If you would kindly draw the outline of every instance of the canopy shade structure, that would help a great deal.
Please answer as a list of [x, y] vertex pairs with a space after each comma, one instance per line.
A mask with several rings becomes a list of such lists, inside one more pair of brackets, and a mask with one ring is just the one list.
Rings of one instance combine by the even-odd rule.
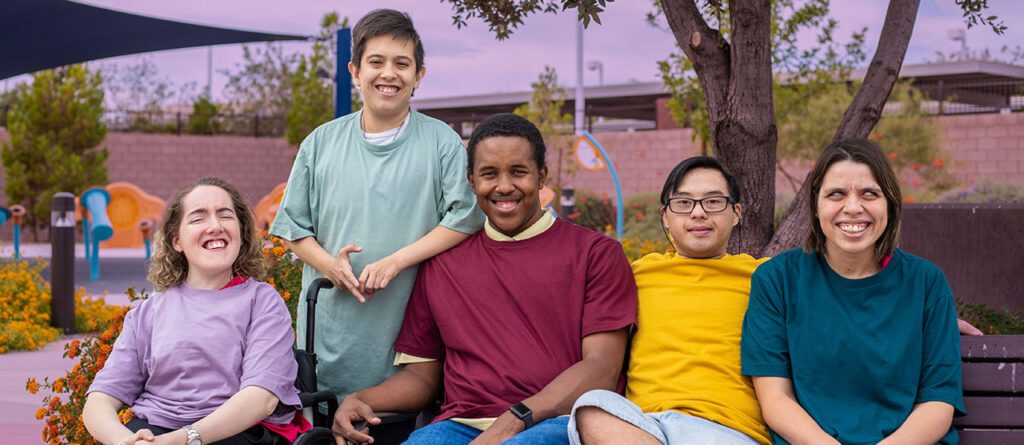
[[266, 33], [229, 29], [178, 22], [111, 10], [65, 0], [4, 0], [0, 6], [0, 79], [60, 66], [111, 57], [162, 50], [223, 44], [267, 41], [306, 40], [309, 36]]

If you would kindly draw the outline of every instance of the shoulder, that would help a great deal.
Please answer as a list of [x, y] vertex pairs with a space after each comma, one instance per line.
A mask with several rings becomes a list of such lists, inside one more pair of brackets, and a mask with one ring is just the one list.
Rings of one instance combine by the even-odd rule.
[[894, 253], [894, 259], [898, 257], [904, 268], [913, 273], [919, 273], [929, 277], [936, 277], [940, 276], [944, 277], [943, 271], [935, 264], [925, 259], [897, 248]]
[[352, 113], [332, 120], [322, 124], [315, 128], [303, 141], [300, 146], [300, 152], [305, 152], [311, 150], [316, 150], [323, 146], [348, 135], [352, 132], [358, 129], [358, 119], [359, 113]]
[[454, 147], [464, 148], [461, 136], [445, 122], [418, 112], [414, 110], [411, 113], [412, 124], [414, 124], [417, 132], [425, 137], [449, 143], [438, 145], [438, 147], [444, 149], [450, 149]]
[[249, 296], [253, 300], [253, 304], [258, 307], [277, 308], [285, 308], [284, 300], [278, 291], [274, 287], [267, 283], [250, 278], [240, 286], [246, 286], [243, 289]]
[[796, 248], [784, 252], [774, 257], [768, 258], [764, 258], [754, 261], [761, 261], [761, 265], [757, 268], [757, 273], [763, 274], [770, 273], [776, 273], [797, 268], [801, 269], [806, 267], [816, 261], [817, 253], [804, 251], [800, 248]]

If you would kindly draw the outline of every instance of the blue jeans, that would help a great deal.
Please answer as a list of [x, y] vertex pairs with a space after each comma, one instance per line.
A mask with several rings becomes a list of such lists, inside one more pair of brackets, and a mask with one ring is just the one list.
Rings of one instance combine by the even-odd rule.
[[[415, 445], [467, 445], [483, 432], [467, 425], [448, 420], [426, 426], [415, 431], [404, 444]], [[567, 428], [569, 416], [561, 416], [543, 421], [503, 442], [503, 445], [568, 445]]]
[[580, 445], [581, 441], [575, 418], [575, 411], [582, 407], [593, 407], [598, 408], [652, 435], [662, 444], [671, 445], [759, 445], [754, 439], [740, 432], [709, 420], [672, 411], [667, 411], [656, 413], [645, 413], [636, 405], [617, 393], [604, 390], [594, 390], [586, 393], [575, 402], [568, 426], [569, 441], [574, 445]]

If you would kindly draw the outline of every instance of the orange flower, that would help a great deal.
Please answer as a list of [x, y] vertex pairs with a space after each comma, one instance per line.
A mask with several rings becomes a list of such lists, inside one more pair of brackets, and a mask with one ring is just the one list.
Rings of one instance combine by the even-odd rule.
[[31, 378], [27, 381], [26, 386], [26, 391], [30, 393], [31, 394], [36, 394], [40, 388], [40, 387], [38, 383], [35, 378]]
[[933, 166], [937, 168], [943, 168], [944, 166], [944, 160], [941, 158], [935, 158], [933, 161]]
[[915, 171], [916, 171], [920, 170], [921, 166], [919, 163], [912, 163], [911, 165], [911, 169]]
[[66, 349], [66, 357], [77, 357], [79, 351], [79, 347], [81, 342], [77, 339], [76, 339], [67, 344]]
[[903, 198], [903, 202], [906, 203], [914, 203], [916, 202], [916, 198], [909, 196]]
[[43, 418], [46, 414], [46, 408], [40, 407], [42, 408], [37, 409], [35, 413], [35, 418], [38, 420], [42, 420]]
[[893, 152], [891, 152], [887, 154], [887, 157], [890, 159], [896, 159], [897, 157], [897, 153]]
[[64, 380], [61, 378], [56, 378], [52, 384], [52, 388], [53, 392], [58, 393], [59, 393], [63, 392], [64, 386]]

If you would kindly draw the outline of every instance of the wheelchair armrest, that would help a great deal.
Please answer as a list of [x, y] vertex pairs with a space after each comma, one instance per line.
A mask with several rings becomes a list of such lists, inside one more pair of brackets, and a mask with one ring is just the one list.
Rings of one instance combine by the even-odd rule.
[[[374, 445], [397, 445], [403, 443], [416, 427], [416, 423], [419, 413], [404, 413], [383, 412], [375, 414], [381, 419], [381, 423], [377, 425], [371, 425], [369, 433], [374, 439]], [[357, 430], [361, 430], [366, 427], [366, 421], [357, 422], [353, 425]]]
[[[301, 404], [305, 408], [313, 407], [313, 425], [328, 428], [332, 427], [334, 415], [338, 407], [338, 402], [336, 397], [329, 391], [324, 390], [311, 393], [300, 393], [299, 396]], [[327, 413], [323, 415], [317, 407], [321, 403], [326, 403], [327, 407]]]

